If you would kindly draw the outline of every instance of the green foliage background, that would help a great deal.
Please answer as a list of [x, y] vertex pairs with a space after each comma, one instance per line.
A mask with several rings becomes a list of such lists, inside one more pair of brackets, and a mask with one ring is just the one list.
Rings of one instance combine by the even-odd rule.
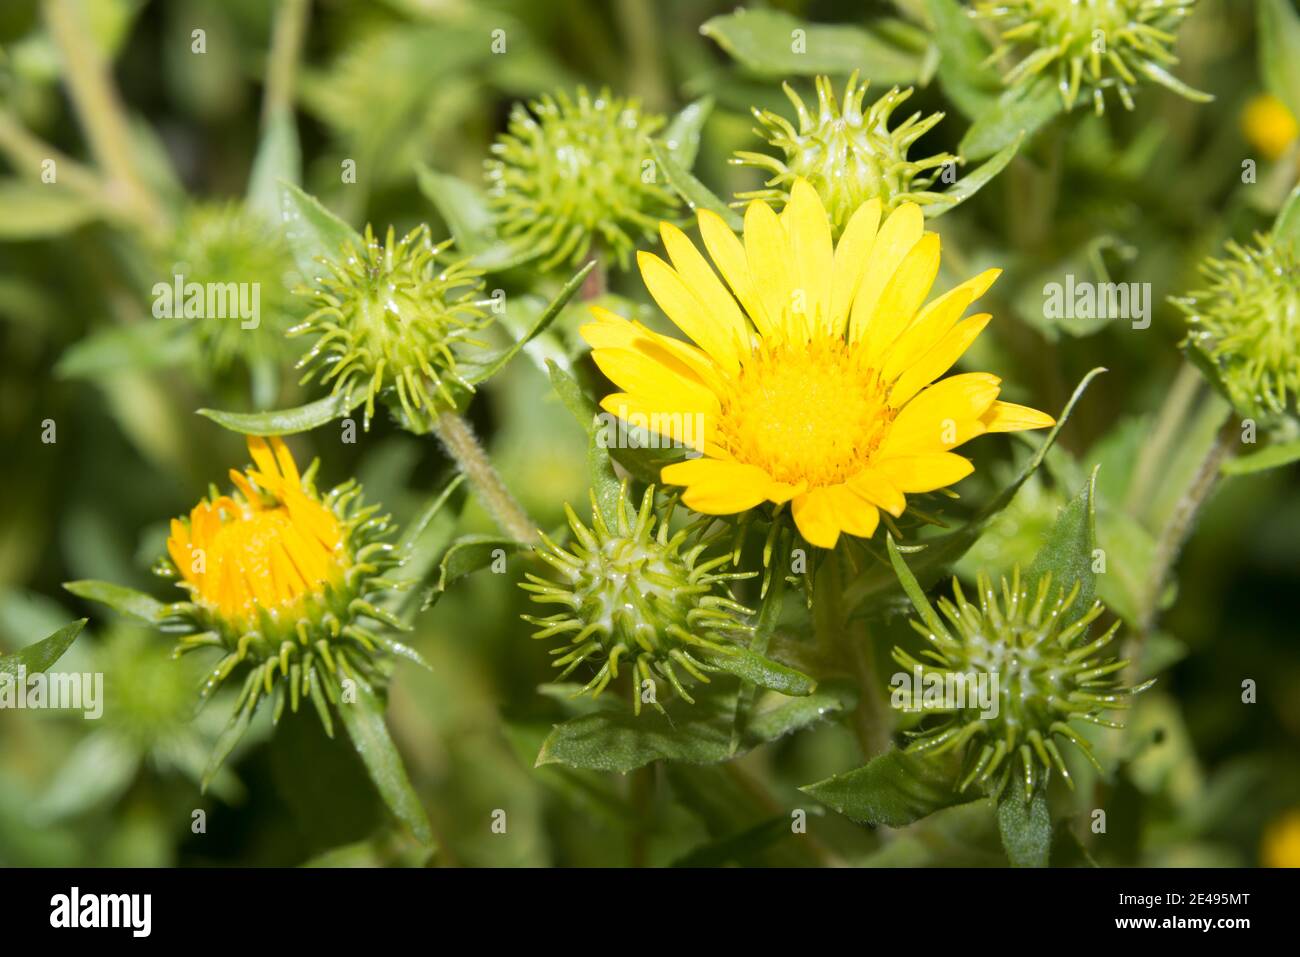
[[[168, 640], [62, 591], [68, 579], [107, 579], [170, 598], [149, 572], [168, 525], [245, 457], [242, 438], [193, 413], [200, 407], [247, 410], [293, 406], [316, 398], [289, 374], [296, 347], [265, 346], [250, 362], [215, 371], [193, 343], [145, 334], [151, 285], [170, 276], [140, 232], [84, 197], [54, 199], [6, 152], [0, 213], [0, 652], [15, 652], [85, 614], [91, 621], [58, 668], [105, 671], [109, 704], [102, 723], [49, 712], [0, 711], [0, 865], [400, 864], [425, 862], [427, 854], [390, 821], [355, 755], [325, 738], [313, 719], [258, 724], [205, 796], [194, 782], [223, 718], [220, 699], [192, 725], [187, 710], [195, 667], [168, 661]], [[1215, 397], [1200, 397], [1133, 507], [1133, 471], [1180, 369], [1181, 314], [1163, 298], [1196, 287], [1198, 260], [1271, 225], [1297, 175], [1295, 150], [1243, 185], [1242, 105], [1266, 85], [1252, 1], [1204, 0], [1180, 33], [1178, 77], [1216, 97], [1205, 106], [1147, 87], [1133, 112], [1074, 113], [1047, 126], [995, 180], [944, 219], [944, 287], [991, 264], [1007, 270], [987, 301], [996, 318], [971, 358], [1006, 379], [1010, 399], [1058, 411], [1087, 370], [1104, 365], [1045, 464], [957, 566], [962, 577], [1029, 564], [1060, 508], [1098, 464], [1097, 536], [1109, 559], [1098, 594], [1130, 627], [1142, 616], [1143, 585], [1155, 540], [1224, 415]], [[847, 53], [826, 63], [784, 62], [734, 31], [731, 2], [553, 2], [313, 2], [293, 108], [305, 188], [350, 224], [445, 229], [419, 166], [481, 185], [483, 160], [513, 101], [581, 83], [636, 96], [669, 116], [701, 96], [713, 97], [693, 173], [721, 197], [758, 186], [757, 174], [726, 163], [733, 150], [757, 148], [750, 106], [788, 113], [779, 80], [807, 89], [818, 70], [843, 79], [861, 54], [874, 92], [933, 76], [921, 2], [772, 4], [793, 17], [847, 28]], [[551, 726], [572, 712], [539, 689], [551, 675], [545, 643], [528, 641], [517, 555], [506, 575], [484, 570], [461, 579], [419, 616], [410, 640], [433, 670], [400, 664], [390, 693], [389, 723], [438, 838], [432, 863], [495, 866], [670, 864], [1006, 865], [995, 817], [984, 802], [952, 807], [901, 830], [858, 826], [797, 789], [863, 763], [849, 720], [836, 716], [720, 765], [658, 764], [649, 777], [534, 763]], [[1300, 802], [1300, 503], [1294, 466], [1224, 480], [1182, 554], [1147, 665], [1163, 672], [1112, 746], [1114, 774], [1070, 806], [1070, 827], [1095, 862], [1114, 865], [1256, 864], [1263, 828]], [[109, 59], [133, 132], [132, 156], [170, 216], [182, 222], [200, 204], [241, 201], [265, 134], [260, 118], [275, 5], [256, 0], [84, 0], [84, 34]], [[598, 383], [574, 333], [582, 311], [571, 305], [547, 336], [485, 386], [469, 413], [509, 485], [545, 529], [587, 498], [586, 440], [534, 359], [556, 357]], [[326, 484], [354, 476], [402, 522], [414, 517], [455, 471], [435, 441], [403, 433], [382, 415], [353, 445], [340, 442], [336, 423], [291, 440], [301, 462], [319, 454]], [[0, 7], [0, 101], [5, 117], [82, 161], [89, 155], [39, 3], [15, 0]], [[1041, 286], [1070, 272], [1097, 278], [1100, 267], [1114, 280], [1152, 283], [1154, 320], [1148, 329], [1044, 319]], [[994, 497], [1029, 453], [1023, 443], [998, 438], [975, 451], [978, 471], [961, 489], [973, 507]], [[522, 268], [488, 277], [526, 305], [497, 331], [499, 345], [518, 335], [568, 276], [538, 278]], [[949, 115], [913, 152], [957, 151], [969, 123], [933, 78], [912, 102]], [[496, 531], [472, 500], [426, 537], [426, 562], [455, 534]], [[638, 276], [609, 269], [610, 292], [626, 309], [649, 303]], [[872, 625], [880, 667], [908, 627], [898, 615]], [[809, 624], [799, 602], [790, 602], [780, 628], [795, 635]], [[790, 810], [807, 809], [809, 835], [790, 834]], [[1089, 833], [1090, 808], [1107, 809], [1107, 833]], [[1258, 683], [1258, 704], [1242, 704], [1242, 680]], [[340, 183], [340, 163], [356, 160], [357, 183]], [[207, 53], [191, 53], [192, 29], [206, 30]], [[191, 833], [193, 810], [207, 810], [207, 833]], [[504, 29], [508, 52], [492, 54], [490, 35]], [[492, 832], [494, 811], [506, 811], [507, 833]]]

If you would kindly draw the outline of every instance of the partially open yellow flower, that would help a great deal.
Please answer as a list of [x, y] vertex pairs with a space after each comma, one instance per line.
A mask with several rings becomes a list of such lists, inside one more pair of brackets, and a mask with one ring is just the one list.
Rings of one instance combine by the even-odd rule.
[[647, 290], [667, 315], [696, 345], [664, 336], [595, 306], [596, 321], [582, 328], [598, 366], [623, 391], [604, 398], [603, 409], [704, 453], [662, 469], [663, 482], [685, 486], [683, 502], [701, 514], [741, 513], [764, 502], [789, 503], [802, 536], [813, 545], [833, 548], [842, 532], [869, 538], [877, 529], [880, 508], [897, 517], [906, 509], [906, 495], [942, 489], [972, 473], [973, 465], [951, 449], [983, 433], [1042, 428], [1054, 422], [1042, 412], [997, 400], [1001, 379], [986, 373], [962, 373], [932, 385], [963, 354], [991, 318], [986, 314], [961, 318], [968, 306], [988, 289], [1001, 271], [991, 268], [923, 306], [939, 269], [939, 235], [925, 231], [921, 209], [904, 202], [882, 223], [879, 200], [868, 201], [853, 214], [836, 246], [822, 200], [805, 179], [797, 179], [781, 215], [759, 200], [746, 208], [743, 242], [711, 211], [697, 214], [704, 243], [726, 286], [680, 229], [663, 222], [660, 231], [672, 265], [647, 252], [638, 255]]

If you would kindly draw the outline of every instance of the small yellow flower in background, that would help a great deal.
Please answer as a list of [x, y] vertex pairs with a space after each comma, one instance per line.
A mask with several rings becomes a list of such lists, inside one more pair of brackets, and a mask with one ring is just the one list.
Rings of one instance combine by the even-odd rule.
[[1260, 854], [1260, 863], [1265, 867], [1300, 868], [1300, 809], [1293, 809], [1271, 823], [1264, 833]]
[[1300, 135], [1300, 125], [1282, 101], [1270, 94], [1260, 94], [1246, 102], [1241, 118], [1243, 132], [1248, 142], [1270, 160], [1277, 160]]
[[[906, 509], [906, 495], [940, 490], [971, 474], [973, 465], [950, 450], [980, 434], [1046, 427], [1054, 420], [1042, 412], [997, 400], [1001, 379], [986, 373], [966, 373], [932, 384], [958, 360], [989, 321], [989, 315], [961, 316], [1001, 273], [991, 268], [924, 305], [939, 268], [940, 237], [926, 230], [919, 206], [904, 202], [882, 224], [880, 200], [868, 201], [853, 214], [836, 246], [829, 219], [815, 188], [800, 177], [781, 215], [760, 200], [749, 204], [742, 240], [709, 210], [697, 214], [703, 241], [723, 280], [680, 229], [664, 222], [659, 228], [672, 265], [649, 253], [638, 254], [642, 274], [652, 298], [695, 345], [661, 335], [596, 306], [596, 321], [582, 328], [598, 367], [623, 391], [606, 397], [601, 407], [618, 416], [636, 415], [665, 437], [693, 446], [702, 456], [663, 468], [663, 482], [685, 486], [682, 502], [699, 513], [722, 515], [742, 512], [766, 502], [791, 504], [795, 523], [809, 544], [831, 548], [842, 533], [869, 538], [876, 530], [881, 509], [897, 517]], [[701, 438], [683, 425], [702, 422]]]

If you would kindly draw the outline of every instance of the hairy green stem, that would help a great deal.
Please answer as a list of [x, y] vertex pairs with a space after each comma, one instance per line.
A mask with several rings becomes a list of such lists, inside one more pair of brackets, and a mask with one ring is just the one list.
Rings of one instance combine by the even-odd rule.
[[138, 170], [129, 122], [113, 82], [109, 66], [89, 31], [85, 14], [76, 0], [46, 0], [44, 6], [46, 22], [60, 54], [68, 92], [97, 163], [108, 178], [107, 189], [111, 203], [119, 206], [142, 227], [148, 230], [163, 229], [168, 223], [167, 212]]
[[261, 121], [265, 128], [275, 117], [292, 110], [295, 78], [308, 20], [309, 0], [281, 0], [275, 16], [267, 67]]
[[880, 685], [873, 660], [869, 634], [864, 629], [860, 635], [852, 636], [843, 597], [843, 577], [839, 552], [831, 551], [818, 568], [813, 590], [813, 613], [814, 631], [820, 652], [831, 660], [838, 660], [850, 669], [859, 686], [860, 698], [852, 718], [854, 732], [865, 760], [869, 760], [889, 749], [889, 713], [880, 697]]
[[454, 411], [443, 411], [435, 420], [434, 431], [450, 454], [456, 461], [477, 494], [479, 499], [504, 532], [521, 544], [534, 545], [540, 540], [536, 525], [513, 496], [464, 418]]

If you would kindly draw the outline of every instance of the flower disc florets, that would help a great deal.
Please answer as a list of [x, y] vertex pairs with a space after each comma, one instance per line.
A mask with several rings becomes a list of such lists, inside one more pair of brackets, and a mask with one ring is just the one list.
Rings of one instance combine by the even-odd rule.
[[863, 109], [868, 82], [858, 83], [856, 70], [846, 85], [842, 106], [836, 99], [829, 76], [816, 77], [817, 108], [814, 114], [788, 83], [782, 86], [795, 109], [798, 127], [776, 112], [753, 110], [762, 128], [754, 131], [785, 154], [784, 159], [748, 151], [738, 151], [733, 162], [763, 169], [771, 174], [763, 189], [737, 194], [738, 201], [756, 199], [784, 205], [796, 178], [805, 178], [817, 191], [830, 215], [835, 235], [840, 233], [855, 210], [869, 200], [878, 197], [886, 214], [905, 201], [923, 204], [944, 201], [944, 193], [928, 191], [944, 166], [957, 160], [948, 152], [910, 161], [908, 151], [915, 142], [944, 118], [943, 112], [924, 117], [917, 111], [891, 131], [888, 124], [893, 111], [911, 96], [912, 90], [894, 88]]
[[491, 148], [495, 158], [485, 161], [490, 200], [502, 233], [523, 251], [544, 258], [540, 268], [548, 270], [567, 261], [575, 265], [586, 258], [593, 242], [599, 239], [625, 266], [638, 241], [652, 241], [660, 219], [671, 218], [679, 205], [676, 196], [654, 177], [649, 139], [665, 125], [663, 116], [641, 112], [638, 100], [616, 98], [604, 89], [594, 99], [581, 86], [573, 99], [563, 92], [542, 97], [528, 106], [514, 105], [507, 130]]
[[[742, 617], [753, 613], [732, 599], [723, 583], [750, 575], [716, 571], [731, 560], [729, 554], [701, 561], [707, 542], [688, 545], [689, 531], [670, 534], [667, 515], [655, 519], [653, 486], [646, 492], [638, 512], [622, 501], [616, 526], [612, 531], [594, 506], [593, 528], [589, 528], [566, 506], [574, 540], [567, 549], [546, 538], [536, 554], [559, 574], [559, 581], [530, 574], [522, 585], [537, 603], [563, 605], [564, 610], [546, 617], [522, 616], [540, 629], [532, 637], [540, 639], [561, 635], [566, 643], [552, 652], [562, 680], [586, 661], [601, 663], [597, 672], [581, 691], [598, 696], [619, 673], [620, 663], [633, 675], [633, 708], [639, 715], [645, 682], [655, 683], [658, 674], [687, 702], [694, 703], [676, 668], [699, 682], [709, 683], [706, 673], [719, 670], [705, 660], [713, 653], [726, 654], [737, 637], [753, 630]], [[662, 710], [655, 697], [649, 701]]]
[[321, 496], [313, 482], [317, 461], [302, 476], [281, 439], [248, 438], [254, 466], [242, 473], [230, 470], [235, 489], [229, 496], [213, 491], [184, 518], [172, 520], [167, 555], [155, 570], [190, 593], [189, 601], [172, 605], [166, 630], [180, 633], [176, 654], [212, 646], [225, 652], [203, 686], [204, 699], [240, 665], [251, 664], [235, 712], [251, 714], [262, 694], [274, 695], [277, 720], [286, 702], [296, 711], [301, 697], [311, 697], [328, 729], [332, 727], [325, 699], [335, 703], [340, 680], [358, 678], [370, 684], [384, 680], [378, 664], [391, 643], [371, 630], [372, 622], [403, 628], [395, 617], [375, 603], [383, 593], [398, 586], [382, 575], [400, 562], [393, 546], [384, 540], [392, 530], [387, 515], [378, 515], [378, 506], [364, 506], [358, 482], [350, 480]]
[[1293, 248], [1258, 234], [1254, 246], [1244, 246], [1231, 241], [1225, 245], [1230, 258], [1205, 260], [1200, 271], [1209, 281], [1207, 288], [1173, 300], [1188, 316], [1189, 344], [1214, 361], [1232, 403], [1247, 417], [1262, 409], [1277, 415], [1294, 406], [1300, 393], [1300, 259]]
[[[1032, 589], [1023, 583], [1017, 567], [1010, 582], [1003, 577], [999, 596], [986, 574], [977, 577], [978, 605], [970, 603], [954, 578], [953, 600], [941, 599], [937, 606], [952, 628], [933, 629], [915, 621], [911, 624], [931, 645], [919, 659], [896, 646], [893, 660], [936, 688], [966, 690], [959, 694], [928, 694], [915, 686], [902, 703], [904, 709], [945, 716], [942, 722], [919, 732], [907, 750], [933, 757], [948, 753], [965, 754], [960, 790], [975, 786], [1000, 795], [1018, 761], [1027, 799], [1054, 767], [1072, 783], [1056, 737], [1073, 742], [1095, 766], [1097, 762], [1087, 741], [1068, 723], [1077, 720], [1107, 727], [1122, 727], [1101, 715], [1105, 711], [1129, 707], [1129, 697], [1150, 687], [1151, 681], [1132, 689], [1120, 685], [1120, 675], [1129, 662], [1103, 655], [1118, 631], [1118, 622], [1093, 641], [1087, 637], [1088, 628], [1105, 610], [1099, 601], [1076, 619], [1067, 618], [1081, 591], [1077, 581], [1069, 591], [1054, 585], [1049, 572]], [[985, 688], [984, 701], [975, 689]]]
[[484, 346], [472, 336], [491, 321], [480, 300], [483, 273], [464, 261], [443, 263], [452, 240], [433, 245], [427, 226], [419, 226], [397, 242], [391, 226], [382, 246], [368, 226], [360, 249], [350, 244], [337, 260], [324, 260], [331, 275], [317, 279], [315, 287], [307, 291], [319, 307], [288, 335], [316, 335], [314, 346], [297, 364], [308, 369], [301, 382], [305, 383], [317, 376], [336, 393], [365, 399], [364, 423], [368, 427], [377, 397], [383, 400], [413, 428], [427, 429], [440, 410], [457, 406], [451, 384], [472, 392], [473, 387], [459, 374], [454, 347], [463, 344]]
[[989, 59], [998, 60], [1015, 49], [1022, 55], [1003, 77], [1008, 87], [1028, 83], [1040, 75], [1052, 76], [1066, 110], [1073, 109], [1081, 95], [1091, 95], [1097, 115], [1105, 113], [1104, 91], [1114, 88], [1126, 109], [1134, 109], [1132, 90], [1145, 78], [1189, 99], [1205, 102], [1213, 97], [1187, 87], [1165, 69], [1179, 61], [1170, 51], [1178, 24], [1187, 16], [1196, 0], [982, 0], [976, 6], [976, 15], [993, 23], [1001, 32], [1002, 43]]

